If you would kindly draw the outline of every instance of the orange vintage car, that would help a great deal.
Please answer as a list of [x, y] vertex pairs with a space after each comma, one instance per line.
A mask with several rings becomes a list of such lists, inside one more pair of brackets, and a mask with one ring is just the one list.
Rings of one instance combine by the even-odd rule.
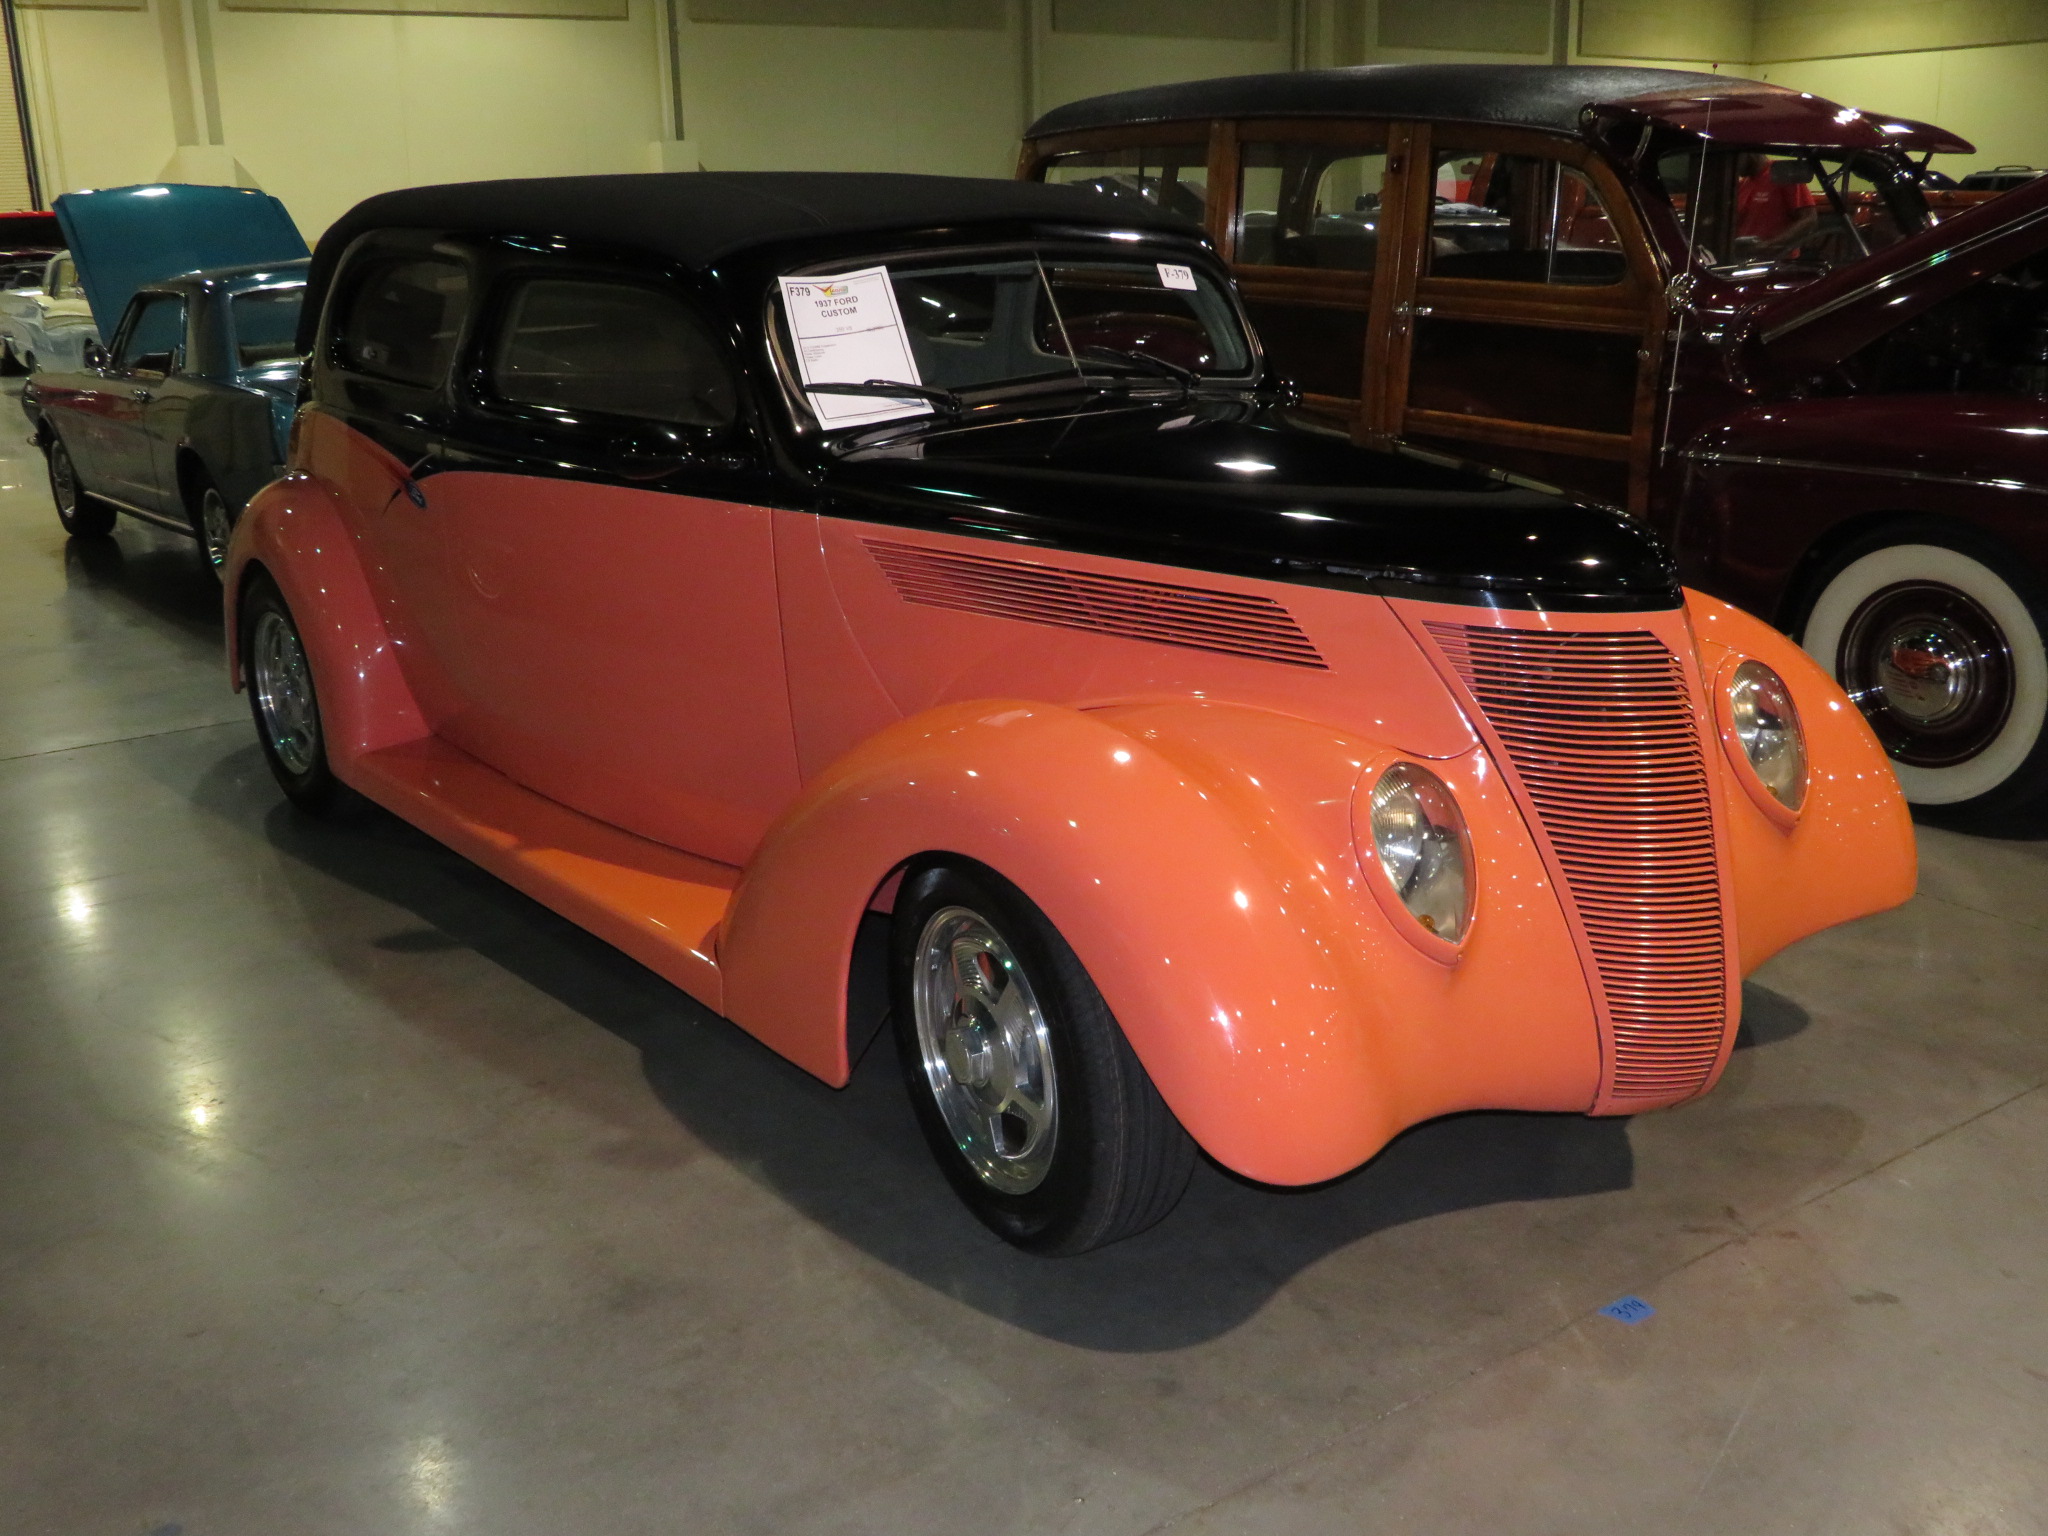
[[1628, 1115], [1706, 1092], [1730, 1051], [1742, 975], [1798, 937], [1908, 897], [1914, 842], [1891, 770], [1861, 716], [1789, 640], [1727, 605], [1680, 591], [1661, 545], [1629, 519], [1439, 458], [1377, 452], [1304, 427], [1267, 383], [1258, 344], [1211, 246], [1168, 214], [1061, 187], [911, 177], [701, 174], [506, 182], [398, 191], [358, 205], [319, 243], [300, 335], [310, 371], [284, 477], [256, 496], [235, 531], [227, 577], [233, 669], [284, 793], [310, 811], [359, 791], [604, 938], [824, 1081], [842, 1085], [872, 1029], [849, 1015], [849, 964], [866, 914], [887, 914], [894, 1028], [908, 1086], [941, 1167], [983, 1222], [1020, 1247], [1073, 1253], [1141, 1229], [1173, 1207], [1200, 1151], [1251, 1179], [1296, 1186], [1344, 1174], [1419, 1120], [1483, 1106]]

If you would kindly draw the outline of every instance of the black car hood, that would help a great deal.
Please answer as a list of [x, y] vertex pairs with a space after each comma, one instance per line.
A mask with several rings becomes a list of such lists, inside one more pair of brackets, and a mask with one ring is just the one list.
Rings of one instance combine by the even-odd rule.
[[824, 511], [837, 515], [1232, 574], [1498, 606], [1594, 609], [1666, 609], [1680, 601], [1674, 570], [1656, 537], [1620, 513], [1576, 503], [1473, 468], [1360, 448], [1343, 439], [1295, 425], [1284, 411], [1228, 399], [1123, 406], [980, 425], [940, 422], [842, 451], [826, 471]]

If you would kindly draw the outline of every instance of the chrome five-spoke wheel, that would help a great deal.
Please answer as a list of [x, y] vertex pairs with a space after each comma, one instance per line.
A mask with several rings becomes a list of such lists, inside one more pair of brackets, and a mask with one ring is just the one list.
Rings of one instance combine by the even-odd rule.
[[892, 915], [892, 1012], [902, 1068], [925, 1139], [956, 1193], [978, 1218], [1008, 1242], [1038, 1253], [1071, 1255], [1118, 1240], [1154, 1224], [1177, 1203], [1193, 1171], [1196, 1147], [1160, 1095], [1079, 958], [1033, 901], [994, 871], [964, 859], [915, 867], [902, 879]]
[[272, 578], [258, 569], [242, 591], [239, 627], [241, 662], [260, 743], [274, 776], [288, 798], [303, 810], [320, 814], [330, 808], [340, 788], [329, 767], [320, 703], [311, 663], [291, 611]]
[[915, 987], [915, 1024], [924, 1074], [938, 1109], [961, 1155], [983, 1184], [1006, 1194], [1024, 1194], [1038, 1187], [1051, 1166], [1059, 1129], [1058, 1081], [1046, 1018], [1011, 946], [985, 917], [964, 907], [947, 906], [932, 914], [919, 941]]

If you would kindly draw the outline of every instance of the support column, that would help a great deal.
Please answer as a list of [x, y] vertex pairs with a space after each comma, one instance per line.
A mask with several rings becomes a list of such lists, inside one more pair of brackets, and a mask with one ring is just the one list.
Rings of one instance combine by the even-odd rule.
[[235, 157], [225, 142], [213, 42], [212, 0], [156, 0], [163, 45], [166, 79], [177, 147], [160, 174], [161, 181], [255, 187], [258, 181]]

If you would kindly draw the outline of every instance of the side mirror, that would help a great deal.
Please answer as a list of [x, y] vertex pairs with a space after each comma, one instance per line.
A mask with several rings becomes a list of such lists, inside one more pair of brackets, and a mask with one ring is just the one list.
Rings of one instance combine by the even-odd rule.
[[87, 339], [83, 346], [83, 361], [86, 368], [97, 369], [107, 366], [109, 354], [103, 344], [97, 340]]

